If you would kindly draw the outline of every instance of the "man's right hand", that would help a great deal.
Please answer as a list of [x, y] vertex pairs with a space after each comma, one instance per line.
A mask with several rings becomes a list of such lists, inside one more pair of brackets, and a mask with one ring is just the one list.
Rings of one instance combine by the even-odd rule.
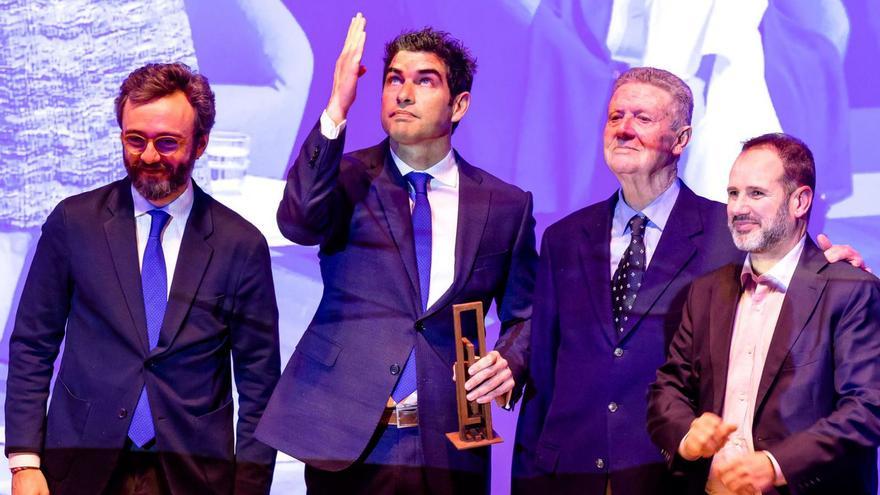
[[735, 425], [724, 423], [720, 417], [712, 413], [706, 412], [692, 422], [689, 430], [679, 448], [679, 455], [690, 462], [701, 458], [709, 458], [713, 456], [723, 447], [731, 433], [738, 429]]
[[40, 469], [26, 469], [17, 472], [12, 475], [12, 495], [49, 495], [49, 491], [45, 477]]
[[335, 65], [333, 88], [327, 108], [328, 116], [338, 125], [347, 118], [347, 114], [356, 97], [356, 93], [358, 78], [364, 74], [366, 69], [361, 63], [366, 37], [365, 28], [366, 20], [360, 11], [351, 21], [344, 45]]

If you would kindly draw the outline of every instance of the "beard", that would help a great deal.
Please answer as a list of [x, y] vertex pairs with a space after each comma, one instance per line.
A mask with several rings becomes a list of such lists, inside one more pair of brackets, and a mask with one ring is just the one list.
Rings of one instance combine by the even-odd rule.
[[[146, 164], [139, 157], [132, 160], [125, 154], [123, 158], [126, 170], [136, 191], [149, 201], [155, 201], [163, 199], [182, 188], [190, 179], [196, 159], [195, 148], [187, 159], [175, 166], [167, 162], [163, 156], [157, 163]], [[162, 170], [163, 174], [157, 174], [156, 170]]]
[[733, 222], [742, 220], [760, 222], [760, 221], [748, 215], [738, 215], [728, 220], [728, 227], [730, 231], [735, 245], [739, 250], [756, 253], [762, 253], [771, 249], [789, 237], [795, 229], [795, 222], [789, 222], [786, 203], [784, 202], [777, 211], [770, 224], [748, 233], [737, 233]]

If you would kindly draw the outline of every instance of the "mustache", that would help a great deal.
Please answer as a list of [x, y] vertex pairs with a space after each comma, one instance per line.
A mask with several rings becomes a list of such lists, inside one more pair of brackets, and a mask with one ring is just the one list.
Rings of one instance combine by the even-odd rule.
[[747, 221], [756, 223], [760, 223], [759, 220], [747, 214], [741, 214], [739, 215], [734, 215], [731, 219], [731, 223], [733, 223], [743, 221]]

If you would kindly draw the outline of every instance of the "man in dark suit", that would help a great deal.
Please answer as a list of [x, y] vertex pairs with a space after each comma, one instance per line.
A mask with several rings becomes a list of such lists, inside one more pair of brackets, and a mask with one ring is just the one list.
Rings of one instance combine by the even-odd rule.
[[680, 327], [673, 338], [667, 362], [658, 370], [656, 382], [650, 388], [648, 425], [652, 439], [661, 447], [672, 468], [689, 476], [692, 493], [772, 493], [873, 494], [877, 492], [876, 450], [880, 440], [880, 280], [845, 263], [829, 263], [806, 232], [815, 186], [815, 168], [810, 150], [799, 140], [783, 134], [767, 134], [746, 142], [729, 175], [727, 216], [734, 244], [749, 254], [743, 262], [731, 264], [695, 281], [688, 294]]
[[[190, 180], [195, 160], [204, 152], [214, 120], [214, 97], [207, 80], [182, 64], [150, 64], [131, 73], [122, 84], [116, 104], [127, 178], [62, 201], [46, 220], [23, 292], [11, 341], [6, 407], [6, 450], [13, 473], [13, 494], [170, 493], [268, 493], [276, 451], [254, 440], [253, 431], [280, 373], [277, 314], [268, 247], [258, 229], [207, 195]], [[63, 340], [64, 350], [47, 415], [46, 408], [53, 368]], [[239, 396], [239, 417], [235, 434], [230, 374], [233, 370]]]
[[[669, 72], [652, 68], [634, 68], [621, 75], [613, 86], [604, 133], [604, 158], [622, 187], [607, 200], [579, 210], [546, 229], [543, 239], [534, 300], [528, 381], [518, 425], [513, 468], [514, 493], [534, 492], [605, 494], [678, 493], [680, 489], [665, 467], [664, 459], [649, 438], [645, 427], [647, 386], [653, 381], [681, 317], [681, 309], [688, 287], [695, 278], [743, 257], [728, 235], [723, 205], [695, 195], [677, 176], [677, 162], [691, 138], [692, 93], [684, 82]], [[849, 249], [835, 248], [828, 252], [829, 257], [850, 256], [857, 265], [861, 260]]]
[[318, 244], [324, 292], [316, 313], [287, 366], [256, 433], [261, 440], [306, 462], [306, 482], [310, 493], [487, 493], [488, 487], [489, 449], [457, 450], [444, 434], [458, 429], [452, 366], [455, 359], [452, 305], [471, 301], [497, 302], [502, 334], [495, 349], [471, 366], [467, 397], [478, 402], [506, 401], [524, 361], [536, 257], [530, 195], [467, 163], [451, 146], [451, 133], [468, 109], [474, 62], [464, 47], [447, 34], [429, 29], [400, 35], [386, 45], [381, 123], [389, 139], [374, 147], [343, 155], [345, 118], [354, 98], [364, 40], [364, 19], [359, 13], [352, 21], [343, 51], [337, 62], [332, 95], [319, 124], [308, 137], [290, 171], [277, 216], [282, 233], [299, 244]]

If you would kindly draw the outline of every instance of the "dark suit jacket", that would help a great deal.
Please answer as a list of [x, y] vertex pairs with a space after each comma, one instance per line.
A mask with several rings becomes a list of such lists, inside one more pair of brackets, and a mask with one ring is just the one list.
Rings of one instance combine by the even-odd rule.
[[650, 440], [645, 429], [646, 392], [664, 358], [668, 343], [680, 323], [682, 305], [689, 285], [697, 277], [743, 256], [734, 246], [726, 226], [725, 206], [697, 196], [683, 185], [642, 282], [633, 313], [621, 334], [613, 329], [610, 288], [610, 233], [617, 192], [609, 199], [577, 211], [548, 228], [543, 239], [535, 294], [529, 381], [518, 424], [513, 469], [513, 492], [534, 493], [538, 492], [604, 494], [606, 476], [610, 476], [614, 495], [677, 492], [667, 474], [662, 456]]
[[[342, 156], [343, 137], [327, 141], [315, 126], [288, 175], [285, 194], [278, 211], [278, 223], [285, 236], [299, 244], [320, 244], [319, 256], [324, 290], [318, 309], [289, 362], [256, 433], [261, 440], [322, 470], [341, 470], [359, 459], [375, 431], [398, 376], [394, 372], [404, 364], [414, 345], [417, 367], [419, 429], [427, 467], [482, 474], [488, 469], [488, 449], [457, 451], [444, 434], [458, 429], [456, 403], [451, 371], [455, 356], [452, 304], [481, 300], [486, 308], [495, 299], [502, 332], [497, 347], [517, 374], [524, 363], [536, 258], [531, 195], [503, 182], [456, 156], [460, 172], [459, 207], [455, 253], [455, 275], [451, 288], [434, 304], [422, 313], [407, 186], [390, 157], [388, 140], [374, 147]], [[443, 479], [437, 479], [434, 486], [443, 487]]]
[[[880, 280], [845, 263], [830, 264], [809, 237], [786, 294], [761, 376], [753, 422], [754, 449], [770, 451], [776, 459], [789, 485], [781, 493], [840, 494], [875, 494], [877, 490], [876, 450], [880, 439]], [[705, 484], [709, 461], [688, 463], [675, 454], [692, 421], [704, 412], [722, 413], [732, 332], [740, 290], [741, 264], [731, 264], [693, 283], [686, 303], [682, 323], [671, 344], [667, 361], [659, 370], [649, 396], [649, 428], [652, 439], [665, 451], [671, 466], [688, 472], [696, 480], [694, 493]]]
[[[109, 477], [126, 442], [129, 424], [142, 386], [146, 385], [156, 431], [156, 444], [170, 488], [175, 493], [233, 493], [268, 493], [276, 452], [255, 440], [252, 433], [280, 373], [276, 306], [268, 248], [263, 237], [253, 226], [194, 186], [194, 203], [183, 236], [158, 345], [149, 352], [142, 294], [130, 182], [126, 179], [61, 201], [46, 221], [21, 298], [11, 342], [6, 407], [6, 452], [38, 452], [53, 494], [99, 493]], [[234, 451], [230, 353], [239, 395], [238, 445]], [[46, 404], [55, 359], [64, 340], [64, 350], [47, 417]]]

